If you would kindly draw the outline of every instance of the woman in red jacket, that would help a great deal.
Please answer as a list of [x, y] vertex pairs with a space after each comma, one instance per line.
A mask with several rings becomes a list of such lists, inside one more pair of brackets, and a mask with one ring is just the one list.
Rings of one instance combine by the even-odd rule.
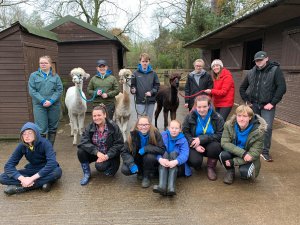
[[220, 59], [216, 59], [212, 62], [211, 66], [213, 74], [213, 76], [214, 84], [213, 89], [206, 89], [205, 92], [212, 95], [213, 97], [213, 102], [216, 112], [218, 112], [223, 118], [225, 122], [228, 116], [229, 115], [234, 103], [234, 81], [232, 75], [229, 70], [223, 67], [223, 63]]

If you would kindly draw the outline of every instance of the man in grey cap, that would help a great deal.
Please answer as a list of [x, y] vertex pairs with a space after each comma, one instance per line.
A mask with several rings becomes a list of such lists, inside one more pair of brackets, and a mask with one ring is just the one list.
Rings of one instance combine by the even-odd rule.
[[254, 59], [256, 65], [250, 70], [248, 72], [246, 76], [239, 89], [241, 97], [245, 102], [251, 106], [255, 114], [257, 114], [264, 118], [268, 125], [267, 128], [264, 139], [264, 147], [261, 156], [265, 161], [271, 162], [273, 161], [269, 153], [271, 144], [272, 130], [273, 121], [275, 116], [275, 112], [276, 106], [281, 100], [286, 91], [286, 85], [285, 81], [284, 76], [280, 68], [278, 63], [270, 61], [265, 51], [260, 51], [255, 54]]

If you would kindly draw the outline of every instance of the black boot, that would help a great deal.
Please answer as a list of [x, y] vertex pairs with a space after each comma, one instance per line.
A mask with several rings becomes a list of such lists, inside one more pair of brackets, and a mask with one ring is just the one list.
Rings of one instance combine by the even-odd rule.
[[169, 169], [168, 180], [168, 182], [167, 195], [170, 196], [176, 195], [175, 186], [176, 179], [177, 175], [177, 169], [178, 171], [177, 165], [176, 167]]
[[89, 163], [87, 162], [85, 163], [81, 163], [81, 165], [83, 172], [84, 175], [80, 182], [80, 183], [82, 186], [88, 184], [89, 180], [91, 176], [91, 172]]
[[14, 194], [26, 192], [32, 190], [39, 188], [37, 187], [24, 187], [20, 185], [9, 185], [5, 188], [4, 193], [8, 195], [12, 195]]
[[235, 176], [235, 169], [233, 168], [229, 168], [231, 169], [227, 169], [227, 171], [223, 180], [223, 181], [225, 184], [229, 184], [229, 185], [233, 183]]
[[54, 144], [56, 136], [56, 132], [52, 132], [54, 133], [48, 133], [48, 139], [51, 143], [53, 147], [54, 145]]
[[168, 173], [168, 168], [165, 167], [161, 165], [159, 167], [159, 183], [158, 185], [154, 185], [153, 190], [153, 192], [158, 193], [160, 193], [162, 195], [166, 195], [167, 189], [166, 191], [167, 187]]

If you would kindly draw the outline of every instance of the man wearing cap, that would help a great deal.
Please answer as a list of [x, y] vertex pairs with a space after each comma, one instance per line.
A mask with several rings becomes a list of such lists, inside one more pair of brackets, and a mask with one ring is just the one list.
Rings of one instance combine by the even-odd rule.
[[97, 72], [95, 76], [91, 79], [88, 85], [87, 91], [89, 95], [93, 96], [96, 92], [96, 96], [93, 102], [93, 107], [97, 106], [102, 103], [105, 105], [108, 113], [109, 119], [112, 119], [114, 114], [115, 108], [115, 96], [119, 94], [119, 87], [117, 79], [112, 75], [112, 71], [108, 69], [108, 65], [106, 61], [101, 59], [97, 61], [97, 66], [96, 68]]
[[273, 122], [275, 115], [276, 104], [278, 104], [281, 100], [286, 91], [286, 85], [285, 81], [284, 76], [277, 62], [270, 62], [266, 52], [260, 51], [255, 54], [254, 59], [256, 65], [252, 69], [248, 71], [247, 75], [242, 83], [240, 87], [240, 92], [241, 98], [247, 103], [245, 104], [250, 104], [255, 114], [262, 116], [268, 124], [266, 134], [265, 132], [264, 145], [263, 152], [261, 156], [265, 161], [271, 162], [273, 161], [269, 153], [270, 147], [271, 146], [272, 128]]

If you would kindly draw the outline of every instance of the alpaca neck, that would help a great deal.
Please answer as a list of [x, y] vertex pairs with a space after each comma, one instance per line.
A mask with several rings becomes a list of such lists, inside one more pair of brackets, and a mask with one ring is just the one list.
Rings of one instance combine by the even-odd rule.
[[171, 99], [169, 100], [173, 103], [176, 103], [177, 101], [178, 96], [177, 95], [178, 91], [176, 87], [172, 86], [171, 87]]
[[75, 97], [76, 101], [75, 102], [79, 103], [77, 104], [82, 104], [82, 98], [80, 92], [82, 92], [82, 88], [83, 84], [81, 83], [79, 84], [75, 84], [76, 89], [79, 89], [77, 90], [76, 91]]
[[130, 88], [128, 84], [127, 86], [126, 82], [124, 85], [123, 83], [123, 97], [124, 105], [128, 105], [129, 108], [130, 103], [130, 99], [129, 95], [130, 91], [129, 88]]
[[130, 89], [129, 85], [125, 82], [123, 85], [123, 95], [125, 92], [130, 93]]

